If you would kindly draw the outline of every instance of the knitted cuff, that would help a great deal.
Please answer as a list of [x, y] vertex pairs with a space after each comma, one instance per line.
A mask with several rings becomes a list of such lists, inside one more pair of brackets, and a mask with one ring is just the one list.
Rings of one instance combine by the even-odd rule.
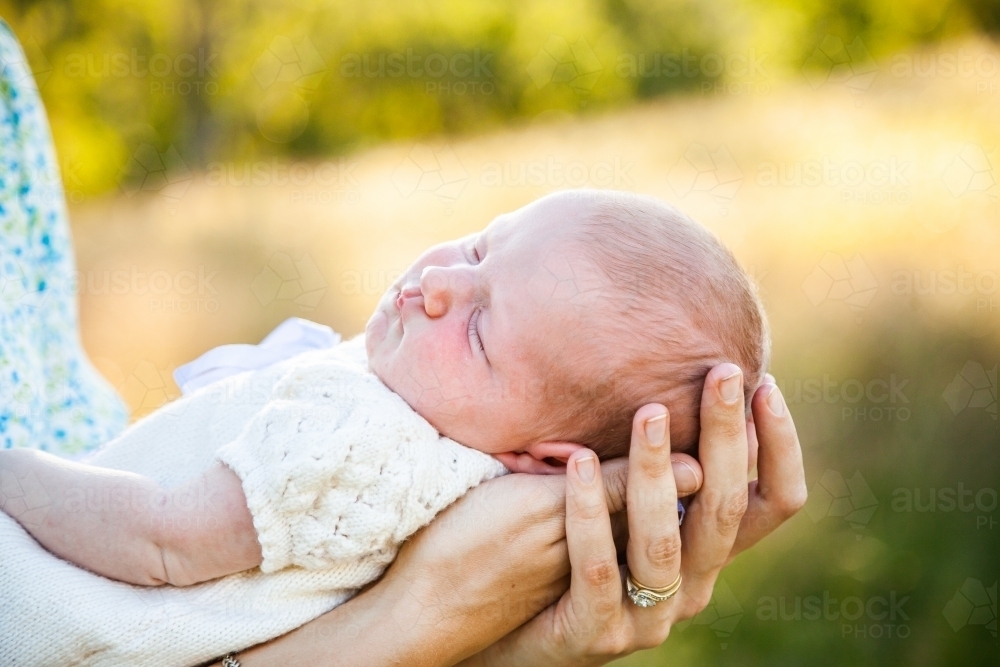
[[276, 572], [292, 564], [292, 535], [290, 523], [280, 510], [280, 490], [273, 488], [273, 476], [267, 473], [267, 464], [248, 454], [246, 448], [239, 446], [239, 440], [219, 448], [215, 457], [228, 466], [240, 477], [243, 489], [263, 556], [260, 570], [265, 573]]

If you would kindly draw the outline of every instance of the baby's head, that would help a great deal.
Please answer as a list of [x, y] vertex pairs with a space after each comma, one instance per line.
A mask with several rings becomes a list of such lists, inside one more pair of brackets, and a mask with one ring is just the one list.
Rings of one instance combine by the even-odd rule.
[[672, 449], [690, 451], [697, 445], [699, 404], [704, 378], [711, 367], [728, 360], [743, 369], [746, 402], [761, 381], [767, 365], [769, 345], [765, 316], [753, 285], [729, 251], [707, 230], [659, 200], [620, 192], [581, 190], [555, 193], [493, 220], [483, 231], [427, 250], [383, 296], [367, 327], [366, 342], [371, 370], [444, 435], [481, 451], [499, 455], [508, 468], [537, 470], [524, 462], [565, 459], [564, 441], [587, 445], [605, 459], [627, 453], [633, 413], [644, 404], [658, 402], [669, 407]]

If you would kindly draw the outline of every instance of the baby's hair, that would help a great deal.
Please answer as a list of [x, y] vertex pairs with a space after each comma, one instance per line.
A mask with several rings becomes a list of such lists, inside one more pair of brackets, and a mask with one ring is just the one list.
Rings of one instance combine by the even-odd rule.
[[706, 375], [717, 364], [728, 361], [742, 368], [746, 409], [749, 417], [750, 399], [761, 382], [768, 366], [770, 343], [766, 317], [755, 286], [729, 250], [710, 231], [662, 201], [649, 197], [613, 191], [581, 190], [557, 194], [580, 199], [582, 216], [577, 237], [587, 257], [611, 284], [600, 300], [601, 325], [592, 329], [598, 349], [613, 351], [597, 363], [604, 377], [587, 381], [577, 373], [559, 374], [576, 377], [561, 393], [571, 399], [562, 403], [568, 413], [562, 415], [574, 441], [590, 446], [602, 459], [623, 455], [628, 451], [634, 412], [650, 401], [666, 404], [670, 412], [671, 448], [696, 453], [702, 389]]

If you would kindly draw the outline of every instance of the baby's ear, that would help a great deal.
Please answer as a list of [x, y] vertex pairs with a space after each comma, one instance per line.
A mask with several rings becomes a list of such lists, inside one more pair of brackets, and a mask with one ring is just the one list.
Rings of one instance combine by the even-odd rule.
[[574, 452], [585, 448], [581, 445], [567, 442], [544, 442], [531, 445], [524, 452], [507, 452], [498, 454], [494, 457], [514, 473], [539, 474], [565, 474], [565, 467], [568, 459]]

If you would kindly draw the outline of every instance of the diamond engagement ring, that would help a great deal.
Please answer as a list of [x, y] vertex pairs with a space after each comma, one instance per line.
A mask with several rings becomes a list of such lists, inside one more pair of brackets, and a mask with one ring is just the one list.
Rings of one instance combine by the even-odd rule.
[[629, 597], [636, 606], [645, 608], [652, 607], [675, 596], [681, 586], [682, 578], [680, 574], [674, 582], [667, 587], [658, 589], [646, 587], [635, 580], [629, 570], [626, 580], [626, 589]]

